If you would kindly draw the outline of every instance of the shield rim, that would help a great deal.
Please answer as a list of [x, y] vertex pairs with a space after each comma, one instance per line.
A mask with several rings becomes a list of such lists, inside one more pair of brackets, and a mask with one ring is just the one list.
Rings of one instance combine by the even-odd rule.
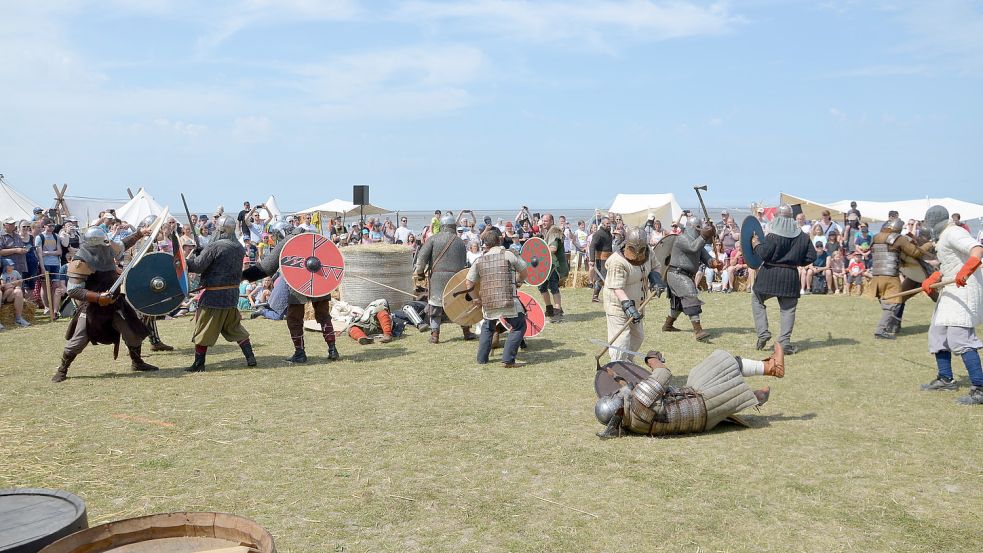
[[130, 268], [138, 263], [148, 252], [151, 246], [157, 242], [153, 239], [158, 234], [169, 214], [168, 206], [164, 208], [154, 224], [149, 235], [141, 246], [136, 255], [132, 256], [130, 262], [124, 269], [108, 292], [113, 293], [120, 289]]
[[760, 223], [755, 216], [749, 215], [743, 221], [741, 227], [741, 239], [742, 253], [746, 263], [751, 269], [758, 269], [763, 265], [763, 261], [753, 250], [751, 246], [751, 235], [757, 235], [760, 241], [764, 241], [765, 235]]
[[[445, 285], [441, 298], [444, 312], [450, 320], [456, 324], [466, 326], [471, 326], [480, 322], [483, 318], [483, 314], [481, 308], [472, 305], [467, 311], [457, 314], [460, 318], [455, 318], [447, 311], [446, 307], [448, 303], [448, 295], [454, 293], [456, 288], [461, 285], [467, 280], [467, 276], [469, 269], [465, 268], [452, 275]], [[480, 281], [475, 283], [475, 289], [470, 293], [473, 295], [478, 294], [480, 290]]]
[[[186, 257], [178, 236], [176, 232], [172, 234], [172, 248], [174, 251], [174, 261], [175, 269], [179, 282], [180, 286], [186, 297], [190, 292], [190, 282], [187, 267]], [[178, 269], [180, 265], [180, 271]]]
[[[518, 291], [518, 298], [527, 316], [527, 326], [523, 338], [532, 338], [541, 334], [545, 329], [549, 322], [545, 315], [545, 311], [536, 299], [526, 292]], [[533, 327], [528, 322], [528, 312], [527, 303], [523, 300], [523, 296], [536, 305], [543, 317], [543, 323], [535, 334], [530, 333]], [[504, 317], [500, 317], [499, 322], [508, 329], [509, 327]]]
[[[156, 309], [152, 312], [144, 310], [147, 306], [142, 309], [133, 303], [131, 295], [128, 290], [130, 272], [127, 272], [127, 277], [122, 285], [122, 289], [127, 301], [132, 308], [139, 313], [146, 316], [159, 316], [164, 315], [177, 308], [186, 297], [182, 290], [181, 294], [165, 297], [158, 301], [149, 304], [154, 307], [160, 309]], [[151, 252], [141, 257], [141, 262], [145, 260], [154, 258], [154, 256], [167, 256], [166, 266], [174, 268], [174, 260], [172, 255], [165, 252]], [[175, 270], [172, 284], [175, 284], [180, 291], [181, 287], [180, 281]], [[166, 277], [172, 276], [170, 275], [163, 275]], [[165, 262], [161, 262], [163, 267]]]
[[[666, 282], [667, 274], [669, 266], [669, 261], [674, 243], [679, 236], [675, 234], [669, 234], [660, 239], [655, 245], [650, 248], [651, 259], [650, 261], [655, 267], [662, 278], [663, 282]], [[665, 255], [664, 263], [659, 257], [658, 251], [664, 243], [668, 251]]]
[[[598, 398], [614, 393], [621, 387], [604, 369], [614, 364], [612, 368], [618, 375], [623, 377], [632, 384], [636, 384], [640, 382], [651, 375], [651, 372], [639, 365], [626, 361], [612, 361], [596, 369], [594, 385], [596, 395]], [[619, 363], [625, 364], [639, 369], [640, 373], [636, 374], [628, 371], [623, 365], [616, 365]], [[613, 388], [610, 392], [602, 393], [602, 385], [606, 385]]]
[[542, 280], [536, 281], [532, 279], [527, 269], [525, 282], [532, 286], [539, 286], [548, 280], [552, 271], [552, 256], [549, 251], [549, 247], [543, 238], [537, 236], [529, 239], [522, 245], [520, 256], [527, 264], [531, 261], [526, 257], [526, 253], [530, 251], [530, 258], [532, 250], [531, 244], [541, 243], [547, 254], [545, 257], [546, 263], [546, 267], [545, 272], [542, 268], [543, 264], [543, 258], [541, 258], [538, 266], [533, 268], [537, 274], [544, 273]]
[[[299, 294], [309, 298], [320, 298], [327, 297], [339, 287], [344, 277], [346, 269], [344, 256], [339, 249], [332, 241], [325, 237], [315, 233], [303, 233], [291, 237], [286, 240], [281, 248], [279, 258], [277, 259], [281, 274], [290, 289]], [[284, 266], [282, 262], [285, 252], [294, 240], [301, 240], [308, 239], [312, 241], [311, 250], [311, 256], [318, 257], [313, 255], [315, 250], [328, 246], [327, 249], [337, 254], [337, 257], [340, 261], [341, 274], [334, 283], [326, 292], [315, 295], [304, 291], [298, 290], [287, 276], [288, 273], [284, 272]], [[318, 237], [323, 240], [320, 244], [316, 244]], [[338, 268], [333, 265], [326, 265], [330, 267]], [[286, 266], [290, 269], [294, 269], [295, 267]], [[318, 259], [324, 260], [320, 256]]]

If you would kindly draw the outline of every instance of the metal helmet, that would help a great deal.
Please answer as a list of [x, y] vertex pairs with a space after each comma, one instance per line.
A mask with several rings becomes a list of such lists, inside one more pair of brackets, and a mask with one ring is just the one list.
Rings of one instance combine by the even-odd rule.
[[109, 246], [111, 242], [109, 236], [103, 228], [99, 226], [93, 226], [88, 228], [87, 228], [83, 237], [83, 244], [90, 247], [105, 246]]
[[934, 205], [928, 209], [924, 218], [924, 227], [931, 232], [933, 240], [938, 240], [942, 232], [949, 223], [949, 212], [944, 206], [938, 205]]
[[440, 223], [442, 228], [446, 226], [449, 227], [456, 227], [456, 221], [452, 214], [444, 214], [440, 219]]
[[881, 229], [882, 232], [897, 233], [901, 231], [903, 227], [903, 222], [899, 219], [892, 219], [894, 220], [889, 220], [884, 223]]
[[285, 239], [294, 233], [295, 227], [287, 221], [279, 221], [270, 226], [270, 231], [278, 242]]
[[647, 235], [640, 227], [631, 226], [625, 230], [622, 253], [629, 262], [636, 266], [644, 264], [648, 257], [648, 252]]
[[623, 407], [623, 400], [616, 394], [612, 394], [601, 397], [597, 401], [594, 410], [597, 419], [602, 425], [607, 425], [611, 420]]
[[777, 209], [776, 216], [777, 217], [793, 218], [794, 214], [792, 208], [787, 204], [783, 204]]
[[237, 220], [229, 215], [223, 215], [216, 221], [216, 235], [217, 239], [235, 239], [236, 235], [235, 232]]
[[149, 215], [142, 220], [139, 224], [137, 228], [140, 229], [152, 227], [155, 223], [158, 217], [157, 215]]

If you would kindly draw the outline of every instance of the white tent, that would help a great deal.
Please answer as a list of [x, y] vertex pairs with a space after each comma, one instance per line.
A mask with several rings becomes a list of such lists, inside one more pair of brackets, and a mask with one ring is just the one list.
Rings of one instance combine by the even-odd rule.
[[[959, 213], [962, 220], [966, 221], [983, 217], [983, 205], [963, 201], [947, 197], [943, 198], [930, 198], [885, 202], [880, 202], [856, 200], [858, 209], [865, 218], [870, 218], [876, 221], [887, 221], [889, 211], [895, 210], [899, 212], [899, 217], [904, 220], [912, 219], [921, 220], [930, 206], [939, 205], [946, 207], [950, 214]], [[844, 200], [830, 204], [835, 209], [843, 211], [849, 210], [851, 200]]]
[[664, 194], [617, 194], [608, 212], [620, 214], [625, 224], [639, 226], [644, 225], [649, 215], [654, 215], [656, 219], [661, 221], [666, 228], [682, 214], [682, 209], [671, 192]]
[[62, 215], [76, 217], [80, 221], [90, 221], [97, 218], [100, 212], [110, 209], [115, 209], [118, 211], [129, 200], [121, 199], [108, 199], [83, 197], [65, 196], [63, 205], [67, 212]]
[[279, 207], [276, 201], [275, 196], [271, 195], [263, 205], [267, 214], [265, 221], [274, 221], [278, 220], [282, 218], [282, 212]]
[[356, 206], [351, 202], [339, 199], [335, 199], [328, 202], [302, 210], [296, 213], [303, 213], [307, 214], [320, 213], [332, 217], [342, 216]]
[[21, 194], [6, 183], [4, 180], [0, 179], [0, 219], [4, 219], [11, 217], [20, 220], [31, 220], [33, 217], [33, 209], [40, 206], [39, 204]]
[[363, 206], [355, 205], [344, 214], [347, 216], [381, 215], [393, 212], [385, 208], [378, 207], [371, 204], [364, 204]]
[[122, 206], [116, 209], [116, 217], [135, 226], [145, 218], [150, 215], [159, 215], [163, 212], [164, 208], [153, 199], [142, 187], [132, 199]]

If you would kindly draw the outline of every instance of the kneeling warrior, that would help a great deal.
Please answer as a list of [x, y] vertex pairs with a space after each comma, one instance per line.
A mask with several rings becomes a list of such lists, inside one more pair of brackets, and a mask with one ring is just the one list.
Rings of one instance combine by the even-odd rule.
[[378, 299], [368, 304], [364, 309], [339, 300], [331, 310], [331, 316], [336, 319], [344, 321], [343, 329], [350, 337], [361, 345], [373, 344], [374, 340], [370, 337], [381, 333], [380, 343], [390, 343], [393, 339], [393, 321], [387, 299]]
[[228, 342], [235, 342], [240, 346], [248, 366], [256, 366], [257, 362], [250, 343], [248, 331], [242, 326], [240, 313], [238, 309], [239, 289], [242, 278], [242, 261], [245, 256], [244, 247], [237, 241], [235, 233], [236, 219], [225, 214], [217, 220], [215, 239], [201, 249], [196, 248], [192, 256], [187, 259], [188, 272], [199, 273], [203, 291], [198, 302], [199, 307], [195, 314], [196, 324], [192, 339], [195, 344], [195, 359], [192, 365], [185, 370], [191, 372], [204, 371], [207, 349], [216, 343], [220, 333]]
[[[332, 361], [340, 359], [340, 355], [336, 347], [336, 338], [331, 319], [331, 297], [310, 298], [291, 289], [281, 277], [275, 286], [269, 302], [271, 310], [280, 313], [286, 312], [285, 317], [288, 329], [295, 351], [286, 361], [292, 363], [307, 363], [304, 336], [304, 322], [305, 306], [308, 301], [312, 303], [315, 319], [320, 326], [323, 338], [327, 345], [328, 359]], [[275, 223], [271, 230], [278, 242], [274, 249], [263, 258], [258, 265], [243, 271], [243, 278], [252, 281], [274, 276], [280, 268], [280, 254], [288, 238], [305, 233], [304, 229], [296, 227], [286, 222]]]
[[624, 431], [636, 434], [659, 436], [705, 432], [710, 430], [722, 421], [748, 408], [762, 405], [768, 400], [769, 388], [752, 391], [743, 378], [749, 376], [764, 375], [780, 378], [784, 376], [784, 356], [780, 345], [776, 343], [773, 356], [761, 361], [743, 359], [718, 349], [690, 371], [685, 388], [674, 388], [668, 384], [672, 375], [658, 352], [650, 352], [644, 360], [653, 373], [633, 386], [626, 382], [617, 392], [600, 398], [595, 407], [595, 415], [606, 428], [596, 435], [602, 438], [620, 437]]
[[905, 303], [911, 296], [881, 299], [885, 296], [919, 288], [920, 283], [905, 277], [903, 281], [899, 278], [901, 266], [907, 263], [919, 263], [925, 253], [912, 242], [910, 238], [900, 233], [903, 225], [900, 219], [884, 222], [880, 231], [872, 238], [872, 283], [875, 295], [879, 300], [882, 310], [882, 315], [875, 330], [874, 336], [878, 339], [895, 339], [901, 325]]
[[715, 235], [715, 229], [712, 224], [703, 224], [696, 218], [692, 216], [687, 218], [685, 231], [677, 237], [673, 245], [667, 275], [668, 295], [670, 303], [670, 313], [662, 327], [662, 331], [673, 332], [680, 330], [672, 326], [681, 313], [687, 314], [691, 322], [696, 340], [708, 343], [710, 336], [701, 326], [702, 301], [698, 298], [698, 290], [694, 280], [701, 263], [715, 269], [722, 267], [720, 261], [716, 260], [704, 246]]
[[948, 284], [941, 289], [928, 332], [929, 350], [935, 356], [938, 370], [937, 379], [921, 387], [926, 390], [955, 390], [957, 386], [952, 373], [952, 354], [960, 355], [967, 370], [972, 386], [968, 394], [956, 400], [962, 404], [983, 404], [983, 369], [979, 352], [983, 345], [975, 332], [975, 327], [983, 323], [983, 273], [978, 271], [983, 255], [983, 247], [964, 229], [950, 222], [948, 211], [943, 206], [932, 206], [925, 215], [924, 224], [931, 232], [936, 242], [935, 248], [940, 264], [939, 270], [923, 282], [922, 287], [927, 294], [931, 291], [931, 286], [945, 279]]
[[643, 315], [637, 308], [644, 299], [645, 292], [649, 287], [649, 275], [651, 271], [649, 251], [645, 233], [638, 227], [628, 227], [625, 233], [625, 239], [620, 250], [612, 254], [605, 262], [607, 274], [603, 287], [604, 308], [607, 320], [607, 329], [609, 341], [628, 321], [632, 321], [627, 332], [623, 332], [612, 345], [622, 349], [608, 349], [612, 362], [628, 358], [629, 354], [622, 353], [622, 350], [639, 350], [644, 339]]
[[148, 331], [138, 315], [122, 296], [116, 296], [108, 292], [118, 278], [116, 256], [132, 246], [150, 231], [137, 232], [121, 241], [111, 241], [102, 227], [90, 227], [85, 233], [79, 250], [68, 267], [68, 297], [85, 304], [78, 309], [66, 332], [67, 342], [64, 349], [61, 364], [52, 378], [52, 382], [63, 382], [67, 377], [68, 369], [73, 361], [90, 342], [96, 344], [114, 344], [114, 359], [117, 355], [121, 336], [127, 347], [131, 361], [131, 369], [135, 371], [154, 371], [158, 368], [145, 362], [141, 357], [141, 344], [148, 335]]
[[[443, 316], [443, 291], [448, 281], [458, 272], [465, 268], [467, 261], [467, 248], [464, 241], [457, 236], [454, 216], [449, 214], [440, 219], [441, 230], [426, 241], [418, 252], [415, 274], [421, 278], [429, 273], [428, 308], [431, 333], [430, 343], [437, 344], [440, 340], [440, 329]], [[474, 340], [476, 337], [469, 326], [461, 326], [465, 341]]]

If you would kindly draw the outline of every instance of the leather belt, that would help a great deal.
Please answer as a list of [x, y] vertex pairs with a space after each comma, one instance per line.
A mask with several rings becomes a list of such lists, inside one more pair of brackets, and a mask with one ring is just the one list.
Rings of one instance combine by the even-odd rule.
[[767, 262], [765, 262], [764, 265], [766, 267], [770, 267], [783, 268], [794, 269], [796, 270], [800, 267], [793, 265], [783, 264], [779, 264]]
[[687, 270], [674, 266], [670, 266], [668, 269], [669, 272], [673, 272], [679, 274], [681, 274], [690, 278], [694, 278], [695, 274]]
[[205, 287], [201, 290], [208, 291], [222, 290], [231, 289], [237, 289], [241, 286], [238, 284], [233, 285], [226, 285], [210, 287]]

